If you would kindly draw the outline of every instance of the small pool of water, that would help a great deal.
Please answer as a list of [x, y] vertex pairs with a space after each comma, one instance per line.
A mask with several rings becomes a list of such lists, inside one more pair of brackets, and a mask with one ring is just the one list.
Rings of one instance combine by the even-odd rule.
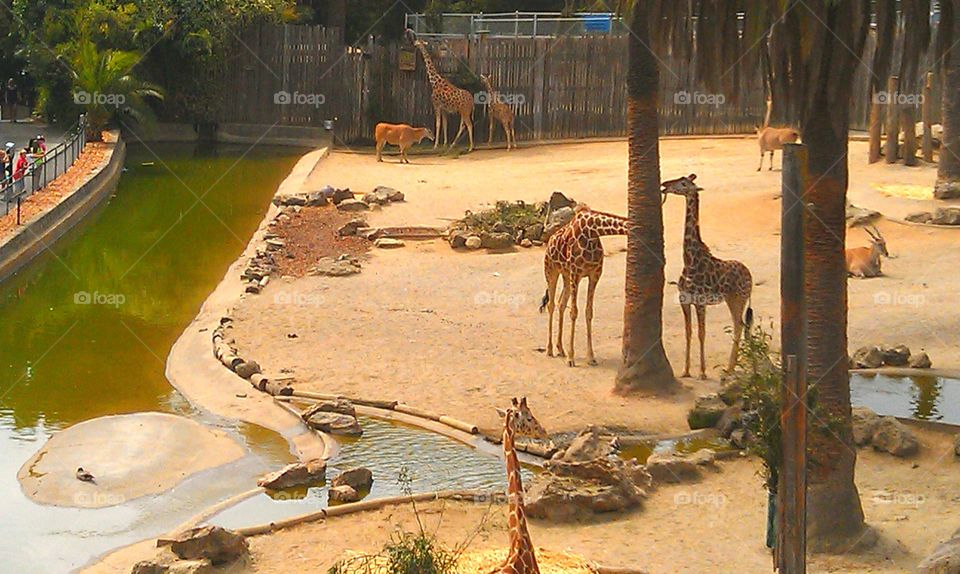
[[630, 445], [621, 448], [619, 455], [624, 460], [634, 459], [640, 464], [645, 464], [647, 460], [654, 452], [663, 453], [674, 451], [679, 454], [690, 454], [705, 449], [710, 449], [718, 452], [736, 450], [729, 442], [718, 437], [698, 438], [665, 439], [658, 441], [652, 441]]
[[850, 379], [852, 405], [867, 407], [882, 415], [911, 418], [919, 420], [936, 421], [960, 426], [960, 380], [931, 376], [920, 376], [906, 377], [883, 375], [868, 375], [852, 373]]
[[[490, 490], [504, 491], [506, 485], [505, 465], [500, 458], [474, 449], [444, 436], [405, 425], [360, 417], [365, 434], [359, 439], [339, 439], [342, 449], [328, 464], [327, 475], [330, 480], [343, 470], [363, 466], [373, 471], [374, 483], [368, 498], [381, 498], [411, 493], [461, 489]], [[237, 528], [265, 523], [322, 509], [328, 505], [328, 489], [325, 484], [320, 486], [260, 494], [220, 513], [209, 522], [229, 528]], [[532, 470], [526, 469], [523, 475], [526, 482], [532, 479]]]

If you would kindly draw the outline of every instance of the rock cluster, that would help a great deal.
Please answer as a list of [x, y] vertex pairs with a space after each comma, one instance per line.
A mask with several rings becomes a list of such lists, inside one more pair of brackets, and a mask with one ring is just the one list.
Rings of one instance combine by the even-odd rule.
[[912, 456], [919, 452], [919, 442], [915, 434], [896, 418], [888, 416], [881, 417], [868, 408], [858, 407], [853, 410], [853, 428], [854, 442], [859, 446], [873, 445], [874, 450], [886, 452], [898, 457], [907, 457]]
[[322, 257], [313, 266], [308, 269], [307, 274], [314, 276], [323, 276], [340, 277], [359, 273], [362, 269], [360, 261], [355, 257], [345, 254], [343, 254], [336, 258], [330, 257]]
[[277, 196], [273, 199], [273, 203], [278, 206], [285, 207], [313, 207], [328, 205], [329, 197], [323, 189], [322, 191], [304, 194], [300, 194]]
[[929, 212], [917, 212], [909, 214], [905, 219], [909, 222], [953, 226], [960, 225], [960, 208], [956, 207], [950, 207], [946, 208], [938, 208], [933, 213]]
[[[531, 222], [529, 217], [525, 218], [523, 223], [515, 223], [501, 220], [482, 231], [472, 229], [466, 224], [449, 230], [447, 236], [448, 241], [453, 248], [500, 250], [510, 249], [516, 245], [526, 248], [543, 245], [554, 232], [572, 220], [577, 203], [559, 192], [553, 192], [549, 201], [539, 204], [540, 221]], [[498, 202], [498, 208], [503, 209], [512, 205], [505, 202]], [[522, 202], [518, 202], [519, 207], [527, 207]]]
[[137, 562], [132, 568], [131, 574], [204, 574], [214, 572], [214, 566], [231, 563], [247, 556], [249, 550], [247, 541], [242, 535], [218, 526], [202, 526], [187, 530], [170, 539], [160, 539], [157, 546], [169, 545], [173, 555], [164, 556], [154, 559]]
[[214, 355], [223, 365], [243, 378], [249, 381], [251, 385], [258, 390], [272, 395], [291, 396], [294, 390], [288, 383], [272, 380], [261, 373], [260, 365], [255, 361], [247, 360], [239, 356], [235, 339], [232, 335], [233, 319], [228, 316], [223, 316], [212, 334], [213, 351]]
[[377, 204], [384, 205], [393, 202], [401, 202], [405, 200], [405, 197], [403, 193], [395, 189], [384, 186], [377, 186], [373, 191], [369, 192], [363, 196], [363, 201], [369, 205]]
[[255, 294], [259, 294], [268, 283], [271, 275], [277, 271], [278, 267], [273, 253], [276, 249], [275, 245], [278, 243], [282, 246], [282, 241], [278, 239], [272, 233], [265, 236], [266, 242], [266, 250], [257, 250], [255, 256], [250, 259], [247, 266], [241, 274], [241, 279], [246, 282], [245, 288], [245, 292]]
[[688, 413], [687, 419], [689, 427], [693, 430], [716, 427], [728, 407], [718, 394], [714, 393], [699, 396], [695, 401], [694, 405]]
[[363, 434], [362, 428], [357, 419], [355, 408], [351, 402], [342, 398], [334, 401], [322, 401], [309, 407], [301, 413], [302, 419], [312, 428], [329, 434], [347, 436], [359, 436]]
[[913, 354], [907, 345], [897, 345], [895, 346], [866, 346], [858, 349], [851, 358], [851, 368], [872, 369], [883, 367], [906, 367], [922, 369], [932, 368], [932, 362], [926, 353]]

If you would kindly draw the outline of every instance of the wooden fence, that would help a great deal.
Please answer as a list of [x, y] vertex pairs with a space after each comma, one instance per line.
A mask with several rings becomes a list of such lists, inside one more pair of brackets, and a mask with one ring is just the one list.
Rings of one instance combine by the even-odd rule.
[[[318, 126], [334, 118], [338, 143], [344, 144], [371, 139], [374, 124], [381, 121], [434, 127], [429, 85], [422, 57], [405, 44], [371, 45], [361, 48], [343, 46], [338, 32], [318, 26], [263, 26], [245, 32], [219, 80], [224, 91], [220, 122]], [[624, 136], [626, 132], [627, 43], [624, 37], [599, 37], [450, 39], [430, 43], [430, 52], [439, 71], [456, 83], [477, 93], [483, 90], [477, 74], [488, 74], [495, 88], [513, 104], [518, 138], [522, 141]], [[760, 72], [741, 71], [740, 88], [734, 93], [713, 93], [696, 80], [693, 63], [662, 55], [660, 97], [661, 133], [665, 135], [750, 133], [763, 119], [765, 108]], [[850, 106], [853, 129], [867, 129], [869, 112], [870, 46], [858, 70], [850, 70], [856, 93]], [[474, 112], [476, 141], [486, 141], [488, 123], [484, 106], [477, 105]], [[450, 138], [457, 132], [457, 118], [450, 116]], [[402, 70], [400, 62], [414, 60], [415, 70]]]

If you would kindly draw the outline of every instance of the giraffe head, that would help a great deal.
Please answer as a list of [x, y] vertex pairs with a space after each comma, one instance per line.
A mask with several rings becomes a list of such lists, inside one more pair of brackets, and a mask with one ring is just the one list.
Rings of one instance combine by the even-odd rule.
[[695, 173], [688, 176], [662, 182], [661, 187], [661, 193], [665, 195], [668, 194], [674, 194], [684, 196], [695, 194], [703, 189], [694, 183], [697, 177]]
[[534, 416], [528, 406], [526, 397], [522, 397], [519, 401], [515, 398], [512, 399], [512, 406], [505, 411], [498, 408], [497, 411], [501, 418], [505, 418], [506, 423], [512, 427], [516, 436], [537, 439], [548, 439], [548, 434], [545, 429]]

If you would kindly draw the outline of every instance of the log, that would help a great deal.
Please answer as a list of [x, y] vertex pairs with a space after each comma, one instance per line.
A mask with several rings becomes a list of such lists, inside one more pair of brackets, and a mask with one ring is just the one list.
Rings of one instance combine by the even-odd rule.
[[898, 158], [899, 118], [897, 101], [898, 101], [897, 93], [899, 82], [898, 76], [891, 76], [888, 81], [885, 103], [887, 107], [886, 114], [886, 139], [884, 152], [885, 156], [885, 162], [889, 164], [896, 163]]
[[438, 415], [412, 407], [403, 403], [396, 404], [395, 410], [407, 414], [435, 421], [440, 422], [441, 415]]
[[448, 416], [440, 416], [439, 421], [440, 422], [455, 429], [471, 434], [479, 434], [479, 428], [475, 425], [463, 422]]
[[285, 383], [274, 381], [259, 373], [250, 377], [250, 382], [253, 387], [272, 396], [292, 396], [294, 392], [293, 387]]
[[359, 398], [340, 395], [302, 391], [297, 391], [293, 396], [306, 399], [317, 400], [327, 400], [331, 401], [339, 399], [347, 400], [355, 404], [388, 410], [394, 410], [398, 403], [397, 401], [393, 401]]
[[932, 121], [931, 119], [933, 103], [932, 98], [933, 73], [928, 71], [925, 80], [921, 112], [923, 125], [922, 154], [923, 160], [929, 163], [933, 163]]
[[220, 362], [230, 370], [235, 370], [236, 367], [243, 362], [243, 359], [231, 353], [229, 354], [225, 354], [220, 357]]
[[869, 125], [869, 163], [875, 163], [879, 161], [881, 157], [882, 109], [880, 104], [876, 99], [875, 95], [871, 103]]

